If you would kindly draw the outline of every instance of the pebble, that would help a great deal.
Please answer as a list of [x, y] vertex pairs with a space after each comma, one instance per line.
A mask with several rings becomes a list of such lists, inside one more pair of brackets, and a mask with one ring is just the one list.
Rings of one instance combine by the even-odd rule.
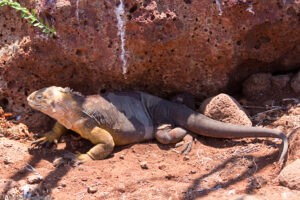
[[61, 187], [66, 187], [66, 183], [63, 181], [61, 181], [60, 184]]
[[11, 145], [13, 144], [3, 144], [3, 146], [8, 148], [13, 146]]
[[190, 160], [189, 156], [185, 155], [187, 156], [184, 156], [183, 160], [186, 161]]
[[87, 181], [88, 180], [87, 177], [84, 177], [80, 179], [83, 181]]
[[121, 154], [119, 158], [123, 160], [124, 158], [124, 154]]
[[14, 162], [12, 161], [11, 160], [11, 159], [7, 157], [5, 157], [3, 162], [5, 163], [3, 164], [12, 164]]
[[32, 175], [27, 178], [27, 182], [30, 184], [35, 184], [41, 182], [43, 179], [44, 178], [39, 175]]
[[144, 169], [148, 169], [148, 166], [146, 161], [144, 161], [140, 163], [141, 168]]
[[159, 165], [158, 167], [161, 171], [162, 170], [166, 168], [166, 165], [162, 164], [163, 165]]
[[92, 194], [97, 192], [99, 190], [95, 187], [88, 187], [88, 190], [87, 188], [88, 193], [92, 193]]

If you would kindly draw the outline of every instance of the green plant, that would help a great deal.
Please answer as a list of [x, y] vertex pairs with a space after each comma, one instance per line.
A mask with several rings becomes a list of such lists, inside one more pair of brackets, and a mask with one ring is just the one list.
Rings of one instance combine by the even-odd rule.
[[26, 7], [22, 7], [19, 3], [12, 0], [0, 0], [0, 6], [9, 6], [13, 8], [18, 11], [20, 11], [22, 12], [21, 17], [27, 20], [30, 24], [34, 24], [32, 25], [41, 29], [43, 33], [49, 34], [50, 37], [53, 37], [56, 33], [56, 31], [54, 27], [50, 27], [49, 23], [47, 21], [44, 25], [43, 20], [44, 19], [40, 18], [38, 19], [37, 17], [34, 9], [31, 10], [31, 13]]

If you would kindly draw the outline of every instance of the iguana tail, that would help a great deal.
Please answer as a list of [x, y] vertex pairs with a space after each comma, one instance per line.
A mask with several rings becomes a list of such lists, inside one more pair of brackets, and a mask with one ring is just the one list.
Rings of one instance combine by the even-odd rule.
[[282, 161], [286, 154], [288, 149], [288, 140], [286, 136], [280, 131], [275, 129], [262, 128], [258, 127], [250, 127], [220, 122], [207, 117], [188, 108], [182, 105], [178, 104], [173, 104], [169, 109], [170, 116], [176, 124], [194, 133], [201, 135], [218, 138], [234, 138], [257, 137], [265, 137], [278, 138], [282, 139], [283, 143], [283, 148], [282, 152], [280, 156], [279, 162]]

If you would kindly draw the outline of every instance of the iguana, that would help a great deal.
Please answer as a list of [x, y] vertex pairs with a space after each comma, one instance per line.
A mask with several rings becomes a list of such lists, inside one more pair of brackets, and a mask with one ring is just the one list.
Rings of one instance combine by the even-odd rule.
[[163, 99], [140, 91], [125, 92], [108, 92], [105, 94], [100, 94], [85, 96], [68, 88], [64, 88], [52, 86], [34, 92], [27, 97], [28, 102], [31, 107], [44, 113], [57, 120], [52, 130], [46, 133], [45, 136], [32, 143], [35, 145], [57, 142], [61, 135], [70, 129], [78, 133], [82, 137], [91, 141], [95, 146], [90, 149], [86, 154], [77, 154], [77, 159], [82, 162], [103, 159], [112, 153], [115, 146], [129, 144], [149, 140], [155, 138], [161, 143], [165, 144], [176, 143], [183, 140], [186, 146], [191, 144], [192, 136], [189, 137], [188, 131], [201, 135], [219, 138], [271, 137], [283, 139], [283, 149], [279, 160], [281, 161], [286, 155], [288, 147], [288, 142], [287, 138], [281, 131], [265, 128], [253, 127], [249, 127], [224, 123], [211, 119], [193, 110], [182, 104], [171, 102]]

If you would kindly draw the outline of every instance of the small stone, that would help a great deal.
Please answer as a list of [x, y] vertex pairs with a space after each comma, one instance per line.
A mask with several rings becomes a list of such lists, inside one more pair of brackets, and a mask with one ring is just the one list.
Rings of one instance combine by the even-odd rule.
[[166, 167], [166, 165], [162, 164], [163, 165], [159, 165], [158, 167], [160, 170], [164, 170]]
[[252, 100], [256, 100], [265, 95], [269, 92], [271, 92], [271, 81], [272, 75], [269, 73], [258, 73], [252, 75], [244, 81], [243, 86], [243, 93], [247, 98]]
[[288, 75], [280, 75], [276, 76], [272, 76], [271, 78], [271, 81], [273, 89], [281, 89], [285, 88], [290, 80], [290, 76]]
[[297, 160], [287, 166], [280, 172], [279, 176], [279, 180], [280, 184], [294, 190], [300, 190], [300, 159], [297, 159]]
[[164, 177], [169, 180], [175, 178], [177, 176], [170, 174], [168, 174]]
[[61, 187], [66, 187], [66, 183], [63, 181], [61, 181], [60, 184]]
[[148, 169], [148, 166], [146, 161], [144, 161], [140, 163], [141, 168], [144, 169]]
[[122, 193], [125, 193], [126, 191], [126, 186], [122, 183], [116, 185], [116, 190]]
[[32, 175], [27, 178], [27, 182], [30, 184], [35, 184], [41, 182], [43, 179], [44, 178], [39, 175]]
[[13, 147], [12, 146], [12, 144], [4, 144], [3, 146], [7, 148]]
[[266, 185], [267, 183], [267, 182], [263, 176], [259, 175], [256, 176], [252, 177], [251, 176], [248, 180], [248, 185], [246, 186], [247, 190], [247, 192], [252, 193], [255, 189], [259, 189]]
[[196, 174], [196, 170], [192, 170], [191, 169], [190, 174]]
[[190, 160], [189, 156], [185, 155], [183, 158], [184, 161], [186, 161]]
[[87, 191], [88, 193], [92, 193], [92, 194], [97, 192], [99, 190], [95, 187], [88, 187]]
[[86, 181], [88, 180], [87, 177], [84, 177], [80, 179], [85, 182]]
[[5, 157], [3, 162], [5, 163], [3, 164], [12, 164], [14, 162], [12, 161], [11, 160], [9, 157]]
[[124, 158], [124, 154], [121, 154], [119, 158], [123, 160]]

